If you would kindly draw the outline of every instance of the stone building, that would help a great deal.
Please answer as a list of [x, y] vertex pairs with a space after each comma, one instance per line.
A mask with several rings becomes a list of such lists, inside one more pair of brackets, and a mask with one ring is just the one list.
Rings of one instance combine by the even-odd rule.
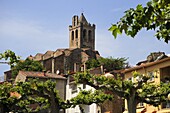
[[[38, 53], [34, 56], [29, 56], [30, 59], [41, 62], [47, 71], [46, 76], [43, 76], [43, 72], [22, 72], [21, 70], [16, 78], [16, 81], [24, 81], [28, 78], [40, 78], [44, 80], [48, 79], [52, 77], [53, 79], [57, 80], [57, 84], [60, 95], [63, 99], [70, 99], [78, 94], [79, 90], [79, 88], [78, 87], [82, 87], [82, 89], [87, 90], [92, 90], [94, 91], [95, 89], [87, 85], [81, 84], [77, 87], [71, 80], [70, 82], [70, 77], [72, 73], [86, 70], [86, 62], [90, 59], [97, 59], [101, 57], [98, 51], [95, 50], [95, 25], [88, 22], [82, 12], [80, 18], [76, 15], [72, 17], [72, 25], [69, 26], [69, 48], [59, 49], [55, 51], [48, 51], [45, 53]], [[99, 106], [98, 104], [86, 105], [83, 106], [86, 112], [91, 113], [122, 113], [122, 100], [116, 97], [117, 98], [113, 101], [107, 101], [103, 104]], [[97, 75], [103, 75], [104, 73], [103, 67], [99, 67], [92, 70], [90, 70], [90, 73]], [[62, 112], [70, 113], [77, 112], [75, 113], [80, 113], [79, 107], [74, 107], [76, 108], [71, 108], [64, 111]], [[6, 80], [10, 80], [11, 72], [10, 70], [9, 72], [5, 72], [5, 76]], [[69, 76], [66, 76], [67, 81], [66, 82], [65, 78], [59, 79], [59, 75], [66, 75], [69, 74]], [[117, 106], [118, 103], [120, 107]]]
[[[58, 91], [59, 97], [64, 100], [66, 99], [66, 89], [65, 85], [66, 87], [67, 78], [64, 77], [60, 75], [52, 73], [45, 72], [41, 72], [25, 71], [19, 71], [18, 75], [16, 76], [15, 83], [18, 82], [24, 82], [29, 81], [27, 80], [31, 78], [34, 79], [38, 79], [40, 81], [45, 81], [49, 80], [56, 81], [56, 85], [55, 87]], [[42, 110], [36, 113], [49, 113], [50, 110], [53, 110], [51, 109], [44, 109], [46, 110]], [[34, 104], [30, 104], [30, 107], [34, 109], [36, 109], [39, 104], [35, 103]], [[58, 108], [59, 113], [65, 113], [65, 110], [59, 109]], [[15, 97], [16, 95], [14, 91]], [[49, 92], [48, 96], [50, 94]], [[53, 104], [55, 104], [54, 102]]]
[[[86, 62], [90, 59], [97, 59], [101, 57], [98, 51], [95, 50], [95, 25], [88, 22], [82, 12], [80, 18], [76, 15], [72, 17], [72, 25], [69, 26], [69, 48], [62, 49], [58, 49], [55, 51], [48, 51], [44, 54], [38, 53], [34, 56], [29, 58], [38, 61], [40, 61], [46, 69], [47, 72], [55, 73], [60, 75], [63, 74], [73, 73], [75, 72], [84, 71], [86, 68]], [[113, 101], [107, 101], [103, 104], [100, 106], [96, 104], [88, 105], [84, 105], [83, 107], [86, 112], [93, 113], [122, 113], [122, 100], [117, 98]], [[77, 95], [79, 91], [78, 87], [82, 87], [82, 89], [87, 90], [92, 90], [94, 91], [95, 89], [87, 85], [79, 84], [79, 86], [77, 86], [71, 81], [70, 80], [68, 75], [67, 79], [66, 92], [66, 101], [68, 98], [68, 100]], [[74, 113], [72, 112], [80, 113], [79, 107], [77, 105], [75, 108], [71, 108], [66, 110], [66, 113]], [[103, 74], [103, 69], [99, 68], [100, 69], [94, 69], [90, 71], [90, 73], [101, 75]], [[120, 106], [119, 108], [117, 105], [118, 103]]]
[[77, 15], [73, 16], [72, 21], [72, 25], [69, 26], [69, 33], [70, 37], [69, 35], [70, 48], [92, 48], [90, 49], [95, 50], [95, 26], [94, 24], [92, 25], [89, 23], [87, 21], [83, 14], [83, 12], [80, 17], [80, 19]]
[[46, 71], [49, 71], [53, 73], [63, 74], [67, 74], [69, 72], [73, 72], [82, 71], [86, 69], [86, 64], [85, 66], [86, 61], [93, 58], [96, 59], [100, 57], [100, 56], [99, 52], [95, 50], [95, 26], [94, 24], [92, 25], [89, 23], [88, 22], [83, 14], [83, 12], [79, 18], [77, 15], [72, 17], [72, 25], [69, 26], [69, 48], [63, 49], [58, 49], [55, 51], [48, 51], [44, 54], [38, 53], [33, 57], [31, 57], [33, 60], [40, 61], [46, 69]]

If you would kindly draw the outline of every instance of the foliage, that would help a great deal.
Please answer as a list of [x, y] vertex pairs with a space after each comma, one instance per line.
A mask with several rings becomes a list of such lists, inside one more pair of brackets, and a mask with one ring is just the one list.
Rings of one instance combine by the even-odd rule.
[[113, 99], [113, 95], [109, 94], [107, 94], [99, 90], [91, 91], [93, 90], [87, 90], [89, 91], [84, 90], [80, 90], [80, 91], [76, 97], [74, 97], [70, 100], [72, 103], [72, 107], [76, 107], [74, 106], [79, 105], [79, 110], [80, 108], [81, 113], [85, 113], [84, 109], [83, 109], [82, 105], [90, 105], [94, 103], [98, 104], [102, 103], [106, 100], [111, 100]]
[[95, 68], [100, 66], [100, 64], [98, 60], [96, 59], [89, 59], [86, 63], [86, 64], [87, 69]]
[[9, 50], [7, 50], [3, 53], [0, 53], [0, 60], [1, 60], [3, 59], [8, 61], [9, 59], [9, 62], [7, 62], [11, 67], [12, 71], [12, 75], [15, 76], [18, 74], [19, 70], [28, 71], [40, 71], [44, 70], [44, 69], [41, 63], [37, 61], [32, 60], [28, 58], [27, 59], [23, 61], [24, 60], [20, 60], [20, 57], [16, 55], [13, 51]]
[[[94, 92], [90, 91], [80, 91], [80, 95], [79, 93], [78, 96], [73, 98], [73, 99], [65, 101], [59, 97], [58, 92], [56, 89], [56, 82], [53, 80], [49, 79], [45, 81], [44, 81], [37, 79], [30, 79], [25, 82], [18, 82], [14, 84], [7, 82], [0, 84], [0, 103], [3, 107], [5, 112], [36, 112], [44, 109], [46, 110], [48, 109], [50, 113], [59, 113], [60, 108], [61, 109], [66, 109], [71, 107], [75, 107], [77, 105], [87, 104], [94, 103], [100, 103], [106, 100], [107, 99], [111, 99], [111, 96], [106, 94], [100, 93], [97, 91]], [[12, 74], [16, 76], [17, 75], [19, 70], [28, 71], [41, 71], [44, 69], [41, 64], [39, 62], [28, 59], [24, 61], [19, 61], [19, 57], [16, 56], [14, 52], [8, 50], [4, 53], [0, 55], [0, 59], [3, 59], [8, 60], [9, 57], [10, 59], [9, 63], [11, 66], [12, 70]], [[81, 97], [87, 97], [85, 102], [81, 99]], [[80, 105], [81, 111], [83, 111], [82, 107]]]
[[137, 9], [131, 8], [129, 10], [125, 11], [125, 14], [120, 20], [117, 24], [113, 24], [109, 29], [112, 33], [115, 38], [117, 37], [117, 34], [121, 34], [124, 31], [126, 35], [128, 35], [132, 37], [135, 37], [138, 32], [143, 28], [146, 28], [146, 30], [156, 30], [156, 34], [157, 39], [163, 39], [167, 44], [170, 39], [170, 0], [152, 0], [146, 3], [148, 4], [145, 6], [143, 6], [139, 4], [136, 8]]
[[128, 63], [126, 63], [127, 59], [125, 58], [112, 58], [114, 57], [102, 58], [102, 57], [98, 59], [91, 59], [86, 62], [87, 66], [87, 69], [94, 68], [98, 67], [102, 65], [106, 71], [118, 70], [121, 69], [126, 68]]
[[0, 53], [0, 60], [5, 59], [5, 60], [9, 60], [8, 64], [12, 67], [17, 63], [19, 62], [20, 57], [16, 55], [13, 51], [9, 50], [7, 50], [3, 53]]
[[18, 62], [12, 69], [12, 75], [15, 76], [18, 74], [19, 70], [28, 71], [39, 71], [39, 72], [44, 70], [44, 69], [41, 63], [37, 61], [32, 60], [28, 58], [26, 60], [22, 61], [21, 60], [19, 61]]
[[[58, 92], [56, 89], [56, 82], [52, 80], [43, 81], [38, 79], [30, 79], [26, 82], [19, 82], [14, 85], [8, 82], [6, 82], [2, 84], [0, 84], [0, 105], [3, 105], [5, 112], [10, 112], [8, 111], [17, 112], [35, 112], [46, 109], [50, 111], [50, 113], [59, 113], [59, 110], [62, 109], [66, 109], [71, 107], [75, 107], [77, 105], [82, 105], [84, 104], [89, 105], [93, 103], [100, 103], [108, 99], [111, 99], [112, 97], [111, 95], [107, 95], [101, 92], [97, 91], [94, 92], [90, 91], [85, 91], [81, 90], [79, 94], [75, 97], [70, 100], [65, 101], [59, 97]], [[15, 95], [11, 95], [11, 93], [15, 93]], [[81, 97], [85, 97], [84, 99]], [[33, 106], [35, 107], [30, 107]]]
[[170, 92], [170, 88], [169, 90], [170, 84], [167, 84], [163, 83], [160, 85], [156, 85], [150, 82], [149, 83], [150, 77], [151, 76], [145, 76], [141, 75], [138, 73], [134, 72], [133, 75], [133, 76], [136, 80], [137, 81], [133, 82], [130, 80], [124, 80], [123, 82], [123, 78], [120, 76], [118, 74], [116, 78], [112, 78], [110, 77], [108, 78], [104, 76], [96, 76], [92, 75], [87, 72], [85, 73], [78, 73], [75, 75], [75, 79], [77, 83], [84, 83], [93, 87], [97, 90], [103, 90], [111, 92], [127, 100], [129, 113], [136, 113], [136, 107], [138, 103], [142, 102], [156, 106], [160, 104], [161, 102], [166, 101], [167, 96]]
[[[64, 100], [63, 100], [59, 97], [58, 92], [56, 89], [56, 82], [49, 79], [50, 80], [44, 81], [46, 82], [36, 79], [30, 79], [26, 82], [19, 82], [14, 85], [11, 85], [13, 84], [7, 82], [3, 84], [0, 84], [0, 104], [4, 105], [5, 111], [22, 112], [37, 112], [37, 111], [45, 109], [50, 108], [50, 113], [58, 113], [57, 110], [61, 109], [63, 106]], [[15, 96], [11, 96], [10, 93], [12, 92], [16, 92], [20, 95], [19, 97], [14, 95]], [[34, 107], [31, 107], [32, 106]]]
[[[36, 112], [40, 110], [41, 109], [46, 109], [48, 106], [49, 108], [48, 99], [43, 97], [45, 97], [45, 95], [36, 95], [41, 92], [43, 93], [43, 89], [41, 88], [46, 88], [46, 90], [48, 86], [39, 86], [43, 83], [42, 82], [38, 85], [36, 80], [32, 80], [31, 82], [27, 82], [21, 83], [23, 82], [17, 83], [14, 85], [10, 83], [6, 82], [4, 84], [0, 84], [0, 104], [3, 105], [5, 113], [6, 112], [11, 112], [9, 111], [16, 112]], [[35, 105], [35, 104], [37, 105], [36, 110], [29, 106], [31, 105]], [[14, 93], [13, 95], [10, 93]], [[40, 88], [39, 89], [39, 90], [36, 89]]]
[[104, 66], [104, 69], [108, 70], [106, 71], [119, 70], [125, 68], [126, 68], [126, 67], [128, 63], [127, 62], [126, 63], [127, 59], [122, 57], [123, 58], [116, 58], [110, 57], [108, 58], [99, 58], [98, 60], [100, 64]]
[[80, 104], [90, 105], [94, 103], [101, 103], [108, 99], [111, 100], [113, 98], [112, 95], [103, 93], [103, 92], [99, 90], [95, 90], [94, 92], [91, 90], [85, 91], [87, 90], [81, 90], [77, 96], [71, 99], [71, 101], [74, 105], [74, 102], [76, 106], [78, 102]]

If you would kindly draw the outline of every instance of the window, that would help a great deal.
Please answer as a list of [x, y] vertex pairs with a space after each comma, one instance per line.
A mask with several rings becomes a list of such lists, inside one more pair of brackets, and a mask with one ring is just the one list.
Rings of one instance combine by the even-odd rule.
[[149, 81], [154, 81], [154, 72], [148, 72], [148, 74], [150, 77]]
[[166, 104], [166, 108], [170, 108], [170, 102], [167, 102]]
[[141, 103], [138, 103], [137, 108], [143, 108], [144, 107], [144, 103], [143, 102], [139, 102]]
[[92, 41], [92, 34], [90, 29], [88, 32], [88, 41]]
[[71, 39], [74, 40], [74, 31], [72, 31], [72, 34], [71, 37], [72, 35]]
[[78, 38], [78, 30], [76, 30], [76, 38]]
[[[142, 81], [142, 77], [141, 76], [137, 76], [136, 79], [137, 83], [138, 82]], [[144, 75], [143, 74], [143, 76], [144, 76]]]
[[83, 30], [83, 35], [84, 41], [87, 41], [86, 33], [86, 29]]
[[139, 103], [139, 107], [143, 107], [145, 105], [142, 103], [143, 102]]
[[72, 93], [76, 93], [77, 91], [77, 85], [76, 84], [72, 84], [71, 87]]
[[134, 82], [134, 78], [132, 77], [131, 77], [126, 80]]
[[163, 102], [162, 104], [162, 108], [170, 108], [170, 101], [166, 101], [168, 102]]

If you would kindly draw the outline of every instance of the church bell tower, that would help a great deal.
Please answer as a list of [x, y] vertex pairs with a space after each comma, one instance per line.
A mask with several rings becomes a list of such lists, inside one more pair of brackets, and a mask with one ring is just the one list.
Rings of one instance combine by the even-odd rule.
[[90, 49], [95, 50], [95, 26], [93, 23], [92, 25], [89, 23], [87, 21], [84, 15], [83, 16], [83, 12], [80, 17], [80, 18], [76, 15], [72, 17], [72, 25], [69, 26], [69, 48], [92, 48]]

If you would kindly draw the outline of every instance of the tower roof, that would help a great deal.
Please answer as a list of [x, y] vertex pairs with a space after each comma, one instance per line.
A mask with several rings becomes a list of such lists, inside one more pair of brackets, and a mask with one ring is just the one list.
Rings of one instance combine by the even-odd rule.
[[84, 13], [81, 13], [80, 20], [78, 20], [82, 23], [88, 24], [88, 23], [84, 15], [82, 14]]

